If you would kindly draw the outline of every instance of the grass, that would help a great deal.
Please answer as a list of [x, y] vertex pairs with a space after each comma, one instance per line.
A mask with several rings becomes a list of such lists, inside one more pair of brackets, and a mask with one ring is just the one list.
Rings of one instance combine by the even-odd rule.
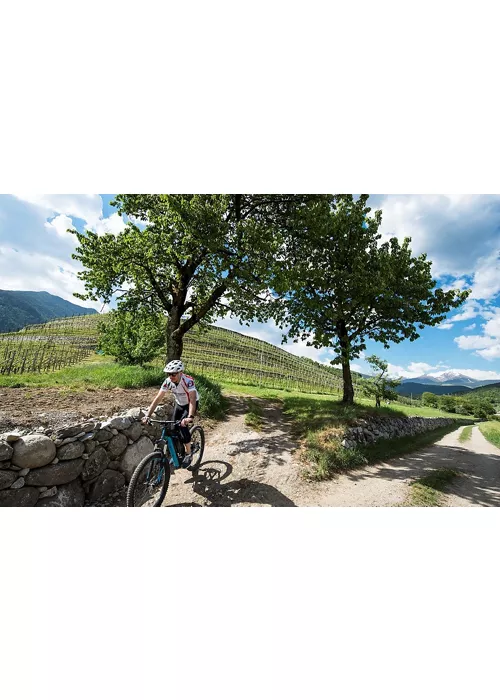
[[459, 476], [459, 472], [451, 469], [442, 468], [434, 470], [427, 475], [415, 481], [411, 486], [409, 498], [405, 504], [406, 506], [421, 507], [434, 507], [442, 505], [444, 492], [447, 486]]
[[492, 444], [498, 448], [500, 448], [500, 420], [491, 420], [493, 421], [483, 422], [479, 424], [479, 428], [484, 437]]
[[260, 405], [251, 399], [248, 403], [249, 410], [245, 416], [245, 424], [250, 427], [256, 430], [261, 431], [263, 424], [263, 411]]
[[468, 426], [464, 427], [459, 436], [459, 442], [465, 442], [471, 438], [472, 430], [472, 426]]
[[[455, 414], [449, 414], [433, 409], [396, 404], [378, 409], [374, 408], [374, 402], [363, 398], [352, 406], [348, 406], [339, 401], [327, 396], [236, 385], [231, 383], [222, 382], [223, 390], [228, 393], [257, 396], [264, 399], [280, 400], [284, 411], [292, 420], [292, 429], [294, 436], [302, 442], [302, 456], [312, 467], [305, 472], [306, 478], [314, 480], [321, 480], [330, 478], [337, 473], [411, 452], [431, 444], [457, 428], [457, 424], [462, 417]], [[390, 418], [404, 418], [408, 416], [439, 417], [452, 417], [457, 419], [457, 423], [413, 436], [408, 436], [391, 440], [381, 440], [369, 446], [360, 446], [354, 449], [345, 449], [342, 445], [342, 436], [346, 428], [361, 418], [380, 417], [381, 415]]]

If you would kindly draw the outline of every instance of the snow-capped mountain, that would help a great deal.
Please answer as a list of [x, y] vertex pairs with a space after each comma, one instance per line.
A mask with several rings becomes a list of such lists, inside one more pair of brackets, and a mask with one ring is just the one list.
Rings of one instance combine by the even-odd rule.
[[402, 383], [416, 383], [430, 385], [453, 386], [458, 385], [473, 388], [499, 382], [499, 379], [487, 380], [477, 380], [465, 374], [450, 370], [442, 373], [436, 376], [425, 375], [414, 378], [407, 378], [402, 381]]

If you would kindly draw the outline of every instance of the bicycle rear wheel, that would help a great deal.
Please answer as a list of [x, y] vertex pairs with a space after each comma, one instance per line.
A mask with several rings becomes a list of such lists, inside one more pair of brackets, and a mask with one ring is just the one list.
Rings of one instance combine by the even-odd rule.
[[127, 507], [160, 507], [166, 495], [170, 478], [170, 471], [166, 461], [162, 453], [158, 451], [150, 454], [143, 458], [134, 471], [127, 492]]
[[195, 426], [191, 431], [191, 447], [192, 459], [191, 463], [192, 467], [199, 467], [203, 456], [204, 451], [205, 441], [204, 432], [201, 426]]

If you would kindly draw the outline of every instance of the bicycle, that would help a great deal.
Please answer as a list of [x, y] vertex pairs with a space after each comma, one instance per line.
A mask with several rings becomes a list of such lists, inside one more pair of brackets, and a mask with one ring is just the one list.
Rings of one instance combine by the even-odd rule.
[[[168, 489], [171, 473], [180, 468], [185, 454], [184, 444], [181, 439], [180, 426], [180, 421], [162, 421], [149, 419], [149, 422], [163, 425], [161, 437], [155, 441], [155, 448], [153, 452], [143, 458], [133, 472], [127, 491], [126, 503], [127, 507], [160, 507], [164, 499]], [[190, 466], [197, 468], [203, 456], [205, 441], [203, 428], [198, 425], [190, 428], [193, 459]], [[174, 426], [169, 429], [166, 425]]]

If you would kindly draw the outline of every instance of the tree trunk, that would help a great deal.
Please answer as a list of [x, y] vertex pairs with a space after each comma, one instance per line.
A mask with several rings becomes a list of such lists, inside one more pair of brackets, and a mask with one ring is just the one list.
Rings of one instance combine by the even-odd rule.
[[348, 404], [354, 404], [354, 393], [350, 368], [349, 359], [342, 358], [343, 387], [343, 397], [342, 402]]
[[180, 332], [181, 316], [180, 310], [175, 306], [170, 310], [166, 331], [167, 358], [166, 359], [167, 363], [173, 360], [178, 360], [182, 359], [183, 345], [183, 334]]
[[348, 404], [354, 404], [354, 394], [349, 359], [349, 344], [347, 336], [345, 321], [340, 321], [338, 329], [341, 349], [341, 358], [343, 378], [343, 397], [342, 402]]

